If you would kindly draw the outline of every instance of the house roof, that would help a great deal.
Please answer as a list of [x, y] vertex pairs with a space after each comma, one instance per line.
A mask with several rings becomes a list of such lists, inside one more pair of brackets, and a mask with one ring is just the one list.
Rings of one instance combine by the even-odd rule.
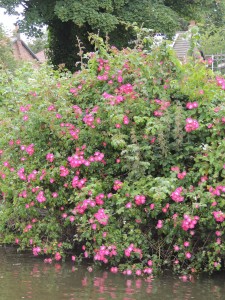
[[39, 59], [28, 46], [23, 40], [21, 40], [19, 35], [17, 35], [17, 37], [12, 40], [12, 44], [13, 52], [15, 59], [19, 60], [28, 61], [34, 62], [36, 65], [39, 61]]
[[38, 61], [40, 60], [38, 58], [33, 52], [23, 40], [21, 40], [21, 42], [24, 48], [29, 52], [32, 57]]

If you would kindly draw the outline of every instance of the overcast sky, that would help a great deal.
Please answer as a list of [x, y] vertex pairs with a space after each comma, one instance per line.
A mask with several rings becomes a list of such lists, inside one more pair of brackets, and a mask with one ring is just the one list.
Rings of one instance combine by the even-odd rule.
[[[18, 20], [18, 16], [8, 15], [4, 13], [6, 9], [0, 8], [0, 23], [2, 23], [5, 30], [6, 30], [7, 34], [9, 34], [10, 36], [10, 34], [15, 27], [14, 23]], [[26, 36], [22, 34], [21, 36], [23, 40], [27, 40]]]

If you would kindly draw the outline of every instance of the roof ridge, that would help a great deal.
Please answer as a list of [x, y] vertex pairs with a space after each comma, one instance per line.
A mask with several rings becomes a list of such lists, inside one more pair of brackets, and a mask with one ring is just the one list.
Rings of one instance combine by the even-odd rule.
[[22, 44], [25, 49], [26, 47], [26, 49], [30, 54], [32, 57], [38, 61], [40, 60], [38, 58], [35, 54], [29, 47], [22, 39], [21, 39], [16, 38], [12, 40], [13, 43], [20, 42], [22, 43], [20, 44]]

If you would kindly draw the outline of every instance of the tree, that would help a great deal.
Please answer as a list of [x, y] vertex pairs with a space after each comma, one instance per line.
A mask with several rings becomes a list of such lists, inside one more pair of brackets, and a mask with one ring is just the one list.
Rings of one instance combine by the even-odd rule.
[[[40, 26], [47, 24], [50, 34], [50, 55], [54, 64], [65, 62], [68, 68], [72, 68], [71, 61], [72, 57], [74, 62], [76, 54], [79, 50], [76, 44], [76, 35], [83, 41], [85, 48], [90, 49], [91, 47], [87, 38], [87, 31], [96, 32], [100, 31], [100, 35], [108, 34], [111, 39], [110, 43], [120, 47], [126, 46], [133, 36], [132, 29], [126, 30], [124, 23], [133, 23], [134, 21], [138, 24], [164, 34], [169, 38], [173, 36], [176, 30], [181, 27], [181, 21], [190, 20], [193, 16], [197, 20], [210, 19], [214, 23], [213, 18], [217, 20], [219, 13], [222, 17], [225, 10], [223, 1], [218, 2], [214, 0], [201, 0], [197, 1], [191, 0], [188, 1], [184, 0], [179, 1], [171, 0], [106, 0], [102, 1], [96, 0], [67, 0], [63, 1], [59, 0], [1, 0], [1, 6], [7, 9], [8, 13], [14, 13], [19, 4], [24, 6], [23, 18], [19, 25], [23, 31], [31, 35], [40, 34]], [[116, 34], [123, 32], [118, 39]]]
[[195, 20], [204, 24], [208, 26], [209, 25], [213, 24], [217, 26], [221, 26], [224, 23], [225, 19], [225, 1], [223, 0], [222, 1], [216, 0], [179, 0], [181, 1], [173, 0], [165, 0], [164, 3], [167, 7], [168, 6], [174, 10], [182, 17]]
[[201, 49], [203, 50], [204, 54], [210, 55], [214, 54], [225, 53], [225, 29], [224, 27], [220, 27], [218, 28], [214, 26], [210, 26], [210, 27], [204, 30], [201, 35], [200, 38]]
[[0, 69], [4, 69], [4, 68], [12, 70], [15, 69], [16, 65], [16, 62], [13, 56], [12, 46], [11, 43], [10, 39], [6, 36], [6, 34], [3, 29], [3, 28], [0, 23]]

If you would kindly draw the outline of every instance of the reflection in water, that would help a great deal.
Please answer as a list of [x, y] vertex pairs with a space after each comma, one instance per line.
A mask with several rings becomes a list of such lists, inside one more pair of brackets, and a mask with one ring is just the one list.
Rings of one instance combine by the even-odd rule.
[[206, 300], [217, 299], [225, 299], [225, 274], [220, 274], [211, 278], [204, 277], [200, 279], [184, 282], [175, 277], [169, 276], [164, 276], [158, 279], [150, 278], [146, 279], [124, 276], [120, 274], [114, 274], [97, 270], [92, 271], [84, 266], [73, 266], [69, 263], [61, 264], [57, 263], [49, 265], [29, 254], [17, 254], [14, 248], [0, 248], [0, 300], [34, 299], [35, 300], [62, 300], [66, 299], [71, 300], [106, 300], [110, 299], [133, 300], [149, 299], [156, 300], [162, 299], [179, 300], [202, 299]]

